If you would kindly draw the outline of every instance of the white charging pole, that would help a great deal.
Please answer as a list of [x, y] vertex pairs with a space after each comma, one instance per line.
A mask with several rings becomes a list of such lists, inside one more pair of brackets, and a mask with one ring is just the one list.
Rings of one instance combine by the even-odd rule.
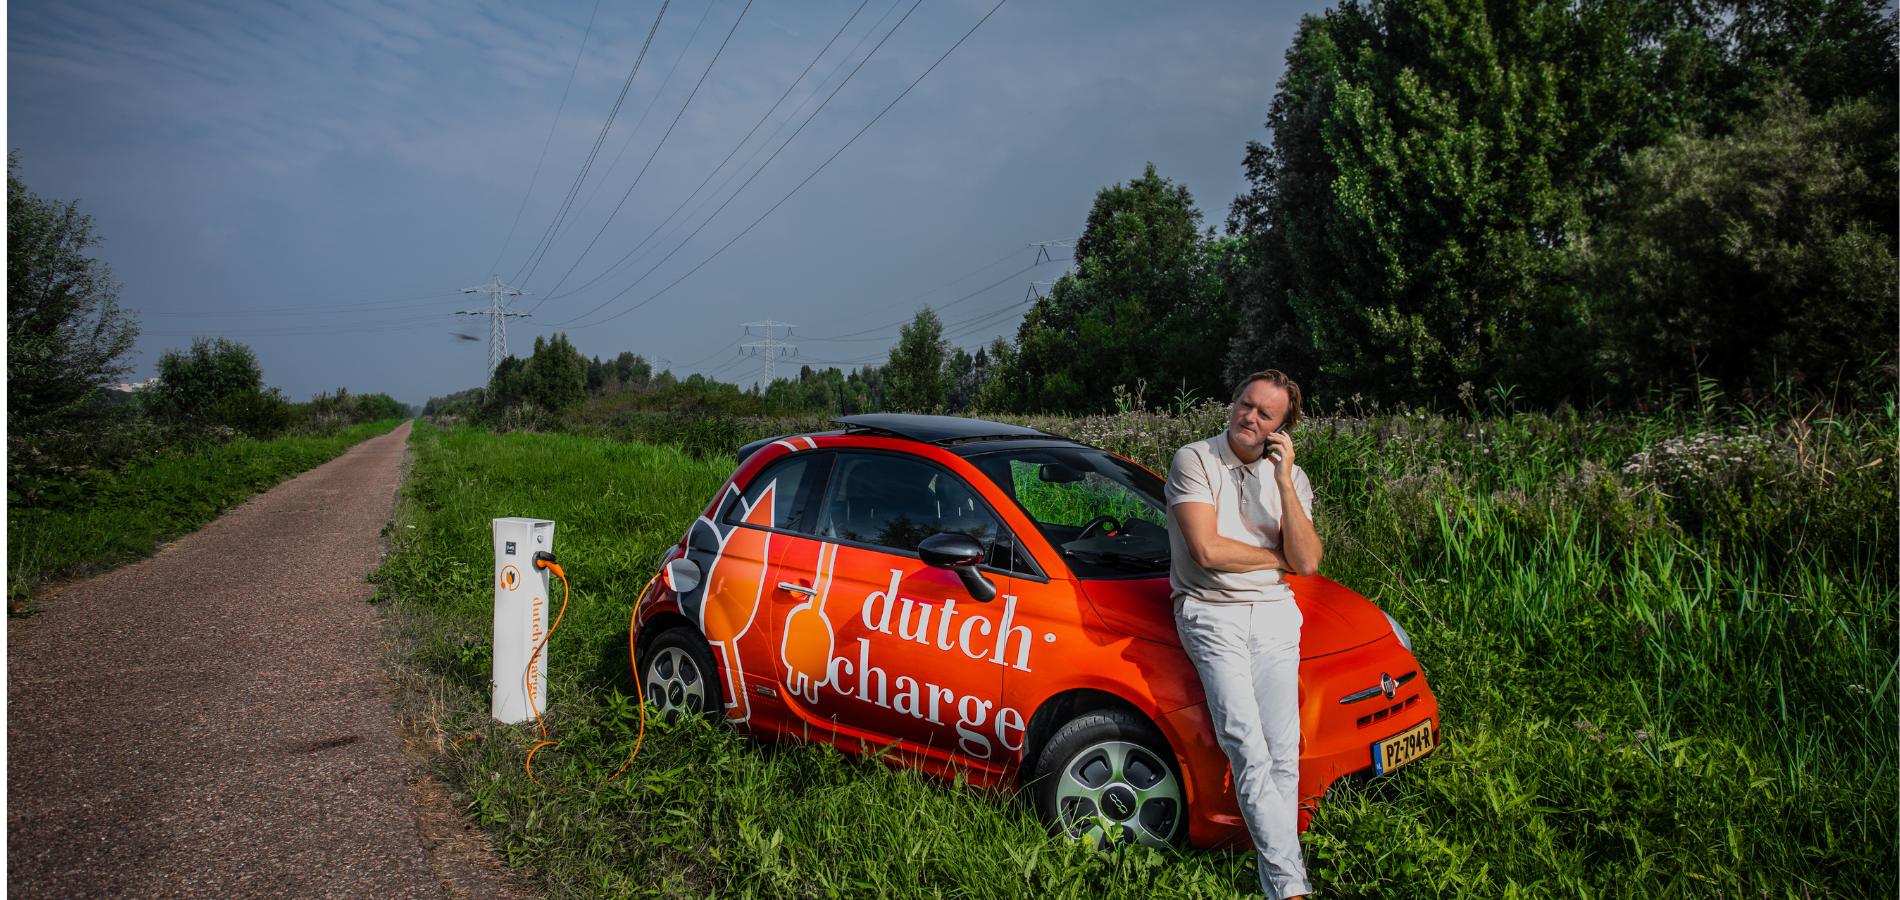
[[540, 551], [553, 552], [554, 521], [512, 517], [492, 520], [495, 560], [494, 628], [491, 715], [499, 721], [512, 724], [531, 720], [536, 714], [545, 712], [548, 654], [545, 647], [535, 659], [533, 672], [528, 671], [529, 659], [550, 628], [549, 574], [533, 565], [533, 556]]

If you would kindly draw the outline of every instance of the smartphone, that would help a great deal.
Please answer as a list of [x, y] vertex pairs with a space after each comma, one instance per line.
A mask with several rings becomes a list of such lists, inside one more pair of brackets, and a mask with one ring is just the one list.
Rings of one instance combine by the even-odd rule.
[[[1266, 452], [1267, 457], [1274, 460], [1279, 460], [1281, 455], [1276, 448], [1269, 448]], [[1277, 428], [1274, 433], [1289, 433], [1289, 429], [1288, 424], [1283, 421], [1282, 425]]]

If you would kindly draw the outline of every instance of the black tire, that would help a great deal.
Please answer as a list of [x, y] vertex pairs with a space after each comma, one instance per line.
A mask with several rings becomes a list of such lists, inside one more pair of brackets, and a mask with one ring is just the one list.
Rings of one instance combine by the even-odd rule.
[[1086, 712], [1070, 720], [1052, 736], [1036, 762], [1033, 795], [1037, 812], [1053, 833], [1092, 841], [1105, 849], [1113, 839], [1162, 848], [1183, 846], [1187, 831], [1185, 791], [1173, 752], [1154, 726], [1143, 717], [1123, 709], [1107, 708]]
[[709, 647], [703, 638], [692, 628], [677, 626], [660, 633], [641, 653], [639, 682], [645, 700], [659, 708], [662, 717], [669, 718], [684, 714], [712, 717], [724, 709], [720, 680]]

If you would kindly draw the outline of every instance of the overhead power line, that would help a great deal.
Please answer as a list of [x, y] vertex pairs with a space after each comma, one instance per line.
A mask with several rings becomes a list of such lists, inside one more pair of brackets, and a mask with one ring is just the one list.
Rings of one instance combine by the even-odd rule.
[[[687, 236], [630, 284], [577, 319], [590, 316], [614, 302], [650, 277], [686, 246], [713, 221], [766, 170], [779, 154], [792, 144], [803, 131], [826, 107], [835, 96], [844, 88], [905, 22], [923, 0], [916, 0], [905, 14], [872, 48], [834, 88], [825, 98], [775, 150], [753, 171], [751, 175]], [[713, 256], [701, 262], [701, 267], [726, 249], [722, 246]], [[639, 304], [634, 309], [660, 295], [656, 294]], [[670, 290], [673, 285], [668, 285], [660, 294]], [[688, 275], [698, 270], [697, 265]]]
[[596, 0], [568, 79], [536, 165], [527, 189], [524, 193], [508, 232], [489, 267], [491, 271], [496, 270], [517, 227], [521, 217], [538, 181], [538, 175], [544, 163], [553, 137], [556, 131], [586, 46], [601, 0]]
[[[874, 335], [908, 323], [914, 315], [901, 320], [862, 330], [829, 337], [808, 337], [807, 340], [826, 342], [858, 342], [883, 339]], [[992, 290], [1035, 269], [1039, 264], [1034, 263], [1009, 275], [936, 308], [939, 312]]]
[[[720, 163], [712, 169], [694, 190], [679, 204], [650, 232], [617, 260], [605, 268], [591, 279], [565, 294], [550, 293], [541, 303], [567, 296], [571, 296], [596, 284], [632, 258], [651, 241], [653, 237], [699, 196], [705, 187], [751, 139], [771, 117], [843, 34], [870, 1], [863, 0], [854, 12], [812, 60], [779, 98], [732, 149]], [[723, 183], [714, 193], [724, 188]], [[776, 137], [776, 131], [767, 142]]]
[[732, 348], [737, 347], [740, 342], [740, 338], [734, 338], [730, 343], [706, 355], [682, 365], [683, 369], [690, 369], [721, 354], [725, 351]]
[[647, 35], [640, 51], [587, 157], [556, 214], [536, 247], [510, 280], [520, 282], [524, 270], [530, 276], [551, 243], [587, 176], [644, 61], [657, 31], [670, 4], [670, 0], [663, 0], [661, 7]]
[[[645, 300], [618, 313], [590, 324], [603, 324], [630, 313], [666, 293], [715, 259], [789, 200], [880, 120], [957, 49], [999, 10], [1009, 1], [999, 1], [973, 26], [847, 141], [787, 194], [703, 261]], [[577, 319], [586, 318], [625, 294], [623, 291]], [[916, 9], [914, 4], [906, 14], [906, 18]], [[892, 32], [902, 25], [902, 19]]]
[[596, 245], [640, 182], [692, 103], [752, 5], [753, 0], [747, 0], [746, 4], [702, 73], [700, 77], [638, 174], [587, 246], [549, 292], [557, 290], [573, 273]]
[[459, 292], [421, 295], [345, 304], [304, 304], [275, 307], [169, 312], [140, 311], [140, 315], [161, 317], [319, 315], [334, 313], [360, 314], [358, 310], [394, 309], [438, 305], [451, 298], [459, 298]]
[[[709, 1], [683, 46], [645, 106], [616, 153], [614, 158], [597, 181], [597, 185], [611, 178], [628, 149], [634, 144], [645, 122], [661, 100], [681, 66], [689, 55], [705, 25], [718, 4], [718, 0]], [[586, 212], [595, 198], [601, 195], [597, 189], [588, 194], [575, 211], [574, 216]]]
[[211, 331], [202, 330], [140, 331], [141, 336], [162, 337], [195, 337], [199, 336], [246, 337], [298, 337], [322, 335], [361, 334], [407, 331], [436, 327], [442, 322], [441, 313], [431, 313], [426, 315], [373, 323], [357, 322], [336, 324], [327, 326], [244, 329], [233, 330], [221, 327]]

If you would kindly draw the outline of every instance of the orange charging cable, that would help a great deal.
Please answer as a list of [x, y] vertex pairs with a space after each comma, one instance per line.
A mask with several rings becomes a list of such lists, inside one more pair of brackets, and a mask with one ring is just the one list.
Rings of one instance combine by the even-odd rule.
[[[530, 750], [524, 762], [524, 770], [531, 782], [542, 787], [532, 774], [532, 759], [540, 749], [558, 745], [558, 741], [548, 739], [547, 729], [533, 700], [531, 678], [537, 658], [559, 626], [568, 604], [569, 583], [559, 563], [538, 559], [533, 563], [536, 567], [545, 569], [561, 579], [563, 586], [563, 602], [553, 624], [531, 655], [524, 673], [524, 691], [528, 697], [540, 738]], [[610, 783], [625, 773], [643, 744], [646, 719], [643, 688], [635, 654], [639, 603], [659, 577], [657, 573], [636, 596], [634, 610], [630, 617], [628, 634], [630, 667], [636, 690], [636, 698], [639, 715], [639, 728], [632, 752], [618, 769], [602, 783]]]
[[532, 677], [538, 657], [560, 624], [568, 604], [569, 585], [563, 569], [554, 561], [537, 558], [533, 561], [535, 566], [546, 570], [559, 577], [563, 585], [563, 600], [559, 611], [548, 632], [536, 646], [524, 670], [524, 692], [535, 720], [535, 726], [540, 738], [530, 750], [524, 763], [524, 770], [531, 782], [539, 786], [532, 773], [532, 759], [541, 748], [558, 745], [557, 741], [549, 740], [546, 725], [542, 719], [532, 691]]
[[602, 783], [610, 783], [622, 775], [628, 768], [638, 753], [643, 742], [646, 718], [643, 683], [637, 664], [636, 654], [639, 605], [660, 575], [656, 573], [636, 596], [633, 611], [630, 615], [628, 632], [630, 669], [636, 690], [636, 703], [639, 714], [639, 728], [634, 747], [627, 758], [616, 772]]

